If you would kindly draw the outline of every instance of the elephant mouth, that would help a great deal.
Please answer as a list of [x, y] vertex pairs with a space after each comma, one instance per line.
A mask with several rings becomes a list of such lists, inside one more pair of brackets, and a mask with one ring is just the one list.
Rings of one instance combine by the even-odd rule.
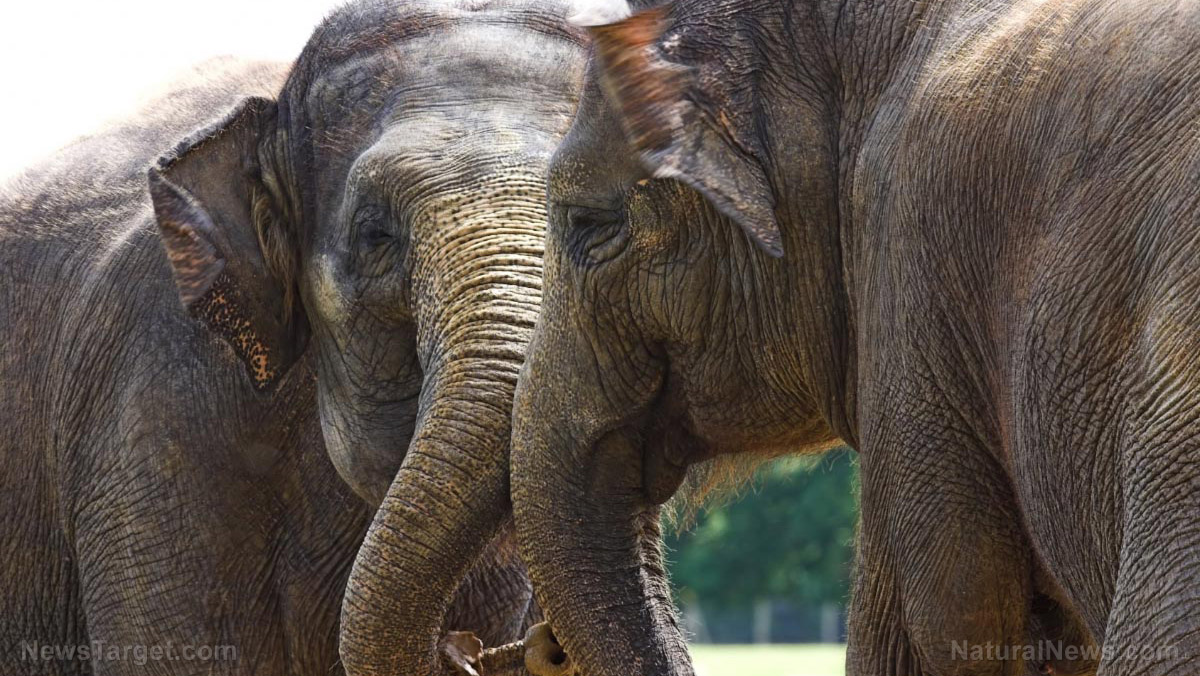
[[643, 468], [642, 480], [644, 493], [651, 506], [662, 505], [672, 498], [686, 479], [690, 468], [715, 456], [717, 452], [716, 448], [695, 432], [677, 379], [668, 374], [658, 395], [643, 418], [645, 422], [641, 429]]
[[664, 504], [673, 497], [686, 478], [690, 467], [712, 456], [712, 449], [705, 441], [695, 434], [681, 421], [676, 420], [655, 425], [648, 430], [643, 447], [643, 490], [650, 505], [656, 506]]
[[[652, 508], [664, 504], [679, 492], [679, 487], [686, 485], [689, 491], [695, 490], [698, 500], [708, 491], [709, 478], [700, 477], [715, 465], [711, 461], [722, 455], [720, 447], [699, 433], [690, 414], [683, 386], [668, 365], [667, 375], [658, 394], [642, 418], [644, 422], [641, 428], [642, 450], [642, 488]], [[704, 466], [703, 472], [695, 470]]]

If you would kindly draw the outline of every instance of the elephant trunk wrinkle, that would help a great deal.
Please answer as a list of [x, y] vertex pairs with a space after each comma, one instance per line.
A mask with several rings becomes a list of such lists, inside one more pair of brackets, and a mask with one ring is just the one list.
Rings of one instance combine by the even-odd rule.
[[[508, 220], [456, 220], [448, 237], [419, 255], [438, 258], [419, 261], [414, 283], [417, 299], [418, 346], [425, 375], [419, 417], [413, 439], [355, 563], [343, 608], [342, 657], [348, 674], [418, 673], [439, 674], [445, 671], [439, 647], [442, 631], [461, 627], [447, 627], [449, 604], [473, 564], [510, 517], [508, 466], [512, 403], [518, 374], [540, 302], [540, 224], [524, 233], [529, 242], [481, 230], [488, 222], [503, 233], [518, 227]], [[461, 233], [462, 227], [474, 232], [473, 238]]]
[[467, 358], [445, 364], [434, 377], [412, 444], [381, 506], [354, 567], [343, 608], [342, 657], [349, 674], [414, 673], [442, 673], [437, 647], [451, 598], [477, 557], [501, 528], [508, 512], [507, 447], [510, 428], [508, 418], [516, 365], [508, 365], [507, 372], [496, 376], [491, 365]]

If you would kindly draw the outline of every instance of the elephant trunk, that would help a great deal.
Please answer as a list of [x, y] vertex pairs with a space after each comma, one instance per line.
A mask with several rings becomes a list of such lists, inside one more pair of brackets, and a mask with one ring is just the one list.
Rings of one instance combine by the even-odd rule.
[[417, 316], [425, 375], [418, 420], [408, 451], [375, 517], [353, 567], [342, 606], [341, 657], [348, 675], [445, 674], [438, 648], [447, 611], [454, 592], [483, 550], [509, 518], [509, 451], [513, 393], [540, 299], [541, 222], [537, 219], [505, 220], [484, 204], [472, 210], [491, 213], [490, 219], [460, 220], [436, 248], [439, 259], [428, 264], [428, 286], [414, 287], [415, 292], [434, 299], [426, 314]]
[[532, 577], [537, 596], [557, 638], [577, 672], [589, 676], [692, 676], [693, 670], [673, 608], [663, 560], [658, 508], [646, 496], [639, 434], [620, 429], [592, 436], [550, 421], [586, 418], [586, 414], [562, 415], [540, 385], [548, 378], [538, 376], [536, 365], [531, 363], [521, 382], [515, 407], [512, 467], [513, 505], [519, 543]]

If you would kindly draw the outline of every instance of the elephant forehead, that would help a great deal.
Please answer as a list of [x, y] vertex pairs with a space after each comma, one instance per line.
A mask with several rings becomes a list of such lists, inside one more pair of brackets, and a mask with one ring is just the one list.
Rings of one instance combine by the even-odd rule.
[[[576, 91], [583, 71], [584, 51], [575, 43], [511, 25], [464, 25], [447, 27], [322, 69], [306, 88], [304, 103], [313, 121], [326, 128], [338, 127], [364, 117], [399, 119], [430, 111], [456, 112], [478, 116], [489, 111], [506, 112], [509, 116], [494, 115], [495, 120], [529, 118], [529, 111], [537, 111], [536, 117], [556, 116], [569, 117], [575, 106]], [[528, 112], [514, 116], [520, 107]]]
[[[572, 76], [582, 74], [585, 52], [577, 43], [526, 29], [518, 24], [464, 24], [452, 27], [440, 34], [424, 36], [397, 46], [396, 55], [406, 68], [414, 85], [435, 85], [438, 92], [453, 92], [455, 88], [470, 93], [487, 93], [497, 98], [527, 100], [531, 90], [551, 89], [558, 91], [577, 88], [579, 82]], [[510, 87], [518, 83], [525, 89], [514, 91]]]
[[432, 112], [415, 116], [393, 125], [355, 159], [348, 173], [344, 198], [351, 207], [362, 199], [385, 200], [397, 208], [411, 209], [444, 201], [449, 195], [462, 193], [473, 201], [493, 193], [523, 198], [536, 194], [540, 203], [545, 190], [544, 175], [556, 141], [555, 137], [509, 126], [496, 126], [480, 120], [468, 123]]
[[397, 181], [409, 184], [434, 177], [440, 184], [457, 176], [469, 180], [479, 180], [506, 168], [535, 170], [540, 176], [554, 148], [555, 137], [507, 125], [497, 125], [486, 119], [460, 120], [431, 114], [414, 116], [396, 124], [386, 132], [354, 162], [352, 181]]

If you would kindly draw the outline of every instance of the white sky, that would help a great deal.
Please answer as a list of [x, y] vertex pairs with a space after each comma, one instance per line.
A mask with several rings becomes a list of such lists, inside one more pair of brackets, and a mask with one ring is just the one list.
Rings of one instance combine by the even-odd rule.
[[0, 4], [0, 180], [79, 135], [134, 106], [142, 93], [206, 57], [229, 54], [254, 58], [294, 60], [314, 27], [331, 9], [343, 3], [339, 0], [3, 0]]

